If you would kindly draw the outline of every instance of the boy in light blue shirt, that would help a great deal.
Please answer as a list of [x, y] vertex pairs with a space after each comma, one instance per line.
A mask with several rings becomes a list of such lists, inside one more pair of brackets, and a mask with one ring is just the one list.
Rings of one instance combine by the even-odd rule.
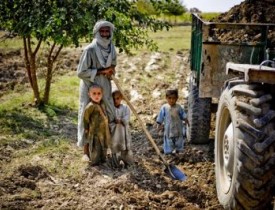
[[157, 123], [159, 128], [164, 127], [163, 145], [164, 153], [165, 154], [174, 154], [180, 152], [182, 152], [184, 147], [184, 135], [183, 131], [184, 129], [185, 131], [183, 122], [184, 120], [187, 124], [188, 123], [186, 114], [182, 107], [178, 104], [176, 103], [178, 99], [178, 90], [176, 89], [166, 90], [166, 97], [167, 103], [163, 105], [162, 106], [159, 113], [156, 121]]

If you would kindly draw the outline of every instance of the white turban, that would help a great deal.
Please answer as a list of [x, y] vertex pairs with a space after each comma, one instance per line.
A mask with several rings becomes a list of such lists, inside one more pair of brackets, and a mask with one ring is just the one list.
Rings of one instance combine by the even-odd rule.
[[[113, 37], [113, 32], [115, 28], [113, 24], [110, 22], [103, 20], [99, 20], [101, 21], [96, 22], [95, 27], [94, 25], [93, 33], [98, 44], [100, 44], [104, 49], [105, 47], [105, 49], [109, 47], [109, 43], [110, 44]], [[101, 37], [99, 32], [100, 28], [102, 28], [103, 27], [109, 27], [110, 29], [110, 37], [108, 38], [103, 38]]]
[[112, 36], [114, 29], [115, 31], [115, 28], [113, 24], [111, 22], [103, 20], [99, 20], [101, 21], [97, 21], [93, 29], [93, 33], [94, 35], [98, 32], [100, 28], [105, 27], [110, 27], [110, 32]]
[[[104, 20], [101, 20], [97, 22], [96, 23], [93, 30], [94, 37], [93, 42], [95, 46], [96, 52], [97, 57], [102, 67], [103, 66], [105, 68], [111, 66], [113, 58], [116, 56], [116, 53], [114, 45], [112, 43], [113, 32], [115, 29], [114, 25], [113, 24], [109, 22]], [[109, 27], [110, 29], [110, 36], [109, 38], [105, 38], [101, 37], [99, 31], [101, 27]]]

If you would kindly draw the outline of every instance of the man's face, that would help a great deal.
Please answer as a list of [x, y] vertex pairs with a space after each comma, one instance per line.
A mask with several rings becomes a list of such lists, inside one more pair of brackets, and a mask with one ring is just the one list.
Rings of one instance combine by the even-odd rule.
[[100, 103], [101, 100], [103, 95], [102, 93], [102, 89], [97, 87], [90, 89], [89, 92], [89, 96], [92, 101], [96, 103]]
[[101, 27], [99, 30], [100, 36], [103, 38], [108, 38], [106, 39], [110, 38], [110, 27], [106, 26], [105, 27]]

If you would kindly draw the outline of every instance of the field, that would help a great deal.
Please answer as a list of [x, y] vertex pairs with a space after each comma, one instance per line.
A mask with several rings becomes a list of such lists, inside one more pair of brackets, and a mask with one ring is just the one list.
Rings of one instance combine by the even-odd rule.
[[[113, 169], [106, 165], [94, 167], [81, 162], [82, 150], [76, 146], [78, 95], [79, 80], [76, 76], [76, 68], [82, 48], [65, 49], [62, 53], [54, 76], [50, 99], [50, 104], [39, 110], [31, 105], [32, 95], [25, 73], [20, 49], [12, 49], [7, 42], [1, 48], [0, 67], [1, 71], [0, 118], [0, 209], [187, 209], [222, 209], [217, 200], [215, 192], [213, 152], [213, 145], [197, 146], [186, 143], [184, 153], [176, 156], [166, 156], [167, 161], [175, 165], [187, 175], [187, 180], [183, 182], [171, 179], [164, 171], [165, 167], [145, 136], [136, 118], [132, 115], [131, 122], [131, 130], [135, 163], [130, 168], [118, 169]], [[177, 26], [169, 31], [150, 35], [160, 44], [159, 52], [149, 52], [143, 49], [130, 56], [125, 54], [119, 54], [116, 76], [119, 80], [123, 89], [128, 91], [131, 97], [131, 101], [160, 149], [162, 151], [162, 137], [154, 128], [154, 121], [160, 107], [165, 101], [165, 90], [171, 86], [179, 89], [180, 95], [178, 103], [185, 105], [188, 91], [189, 60], [190, 32], [190, 27]]]
[[191, 26], [174, 26], [168, 31], [163, 31], [156, 33], [152, 33], [151, 32], [150, 37], [156, 41], [159, 47], [160, 51], [167, 52], [171, 50], [175, 50], [176, 51], [181, 50], [185, 50], [190, 48], [191, 32]]

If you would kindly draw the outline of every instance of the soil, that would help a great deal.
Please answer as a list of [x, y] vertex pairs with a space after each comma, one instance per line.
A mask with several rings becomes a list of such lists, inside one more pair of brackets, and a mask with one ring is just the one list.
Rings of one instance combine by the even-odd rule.
[[[36, 161], [14, 165], [10, 165], [18, 152], [28, 149], [31, 153], [32, 143], [27, 140], [8, 143], [1, 146], [0, 160], [2, 166], [5, 165], [5, 169], [0, 166], [0, 209], [7, 209], [134, 209], [222, 209], [217, 200], [215, 189], [213, 144], [199, 146], [186, 143], [184, 153], [165, 157], [164, 159], [186, 174], [188, 180], [182, 181], [174, 180], [165, 171], [164, 165], [146, 137], [136, 118], [132, 115], [131, 124], [131, 130], [135, 163], [128, 168], [114, 169], [107, 164], [95, 167], [81, 162], [82, 150], [76, 147], [76, 125], [70, 121], [70, 115], [65, 114], [58, 122], [51, 122], [56, 130], [62, 128], [60, 135], [66, 136], [71, 142], [71, 152], [67, 154], [52, 154], [52, 158], [68, 165], [75, 158], [79, 158], [79, 164], [83, 164], [80, 180], [69, 176], [65, 178], [47, 170], [43, 165]], [[135, 56], [119, 55], [116, 77], [121, 81], [121, 86], [127, 91], [131, 101], [156, 142], [160, 150], [162, 150], [162, 136], [154, 129], [154, 121], [160, 107], [165, 101], [164, 91], [170, 87], [179, 87], [180, 95], [179, 101], [183, 106], [186, 102], [185, 98], [187, 93], [189, 69], [189, 51], [174, 52], [172, 49], [170, 53], [143, 53]], [[13, 90], [18, 90], [21, 85], [29, 86], [25, 73], [20, 51], [11, 51], [7, 53], [1, 52], [0, 62], [1, 82], [0, 88], [1, 96]], [[81, 53], [81, 49], [64, 51], [61, 57], [60, 70], [58, 74], [75, 75], [76, 66]], [[76, 118], [77, 112], [71, 114]], [[6, 168], [10, 168], [7, 174]], [[63, 165], [58, 167], [67, 167]]]
[[[228, 11], [220, 15], [216, 18], [210, 21], [215, 22], [219, 22], [240, 23], [251, 23], [274, 24], [275, 14], [274, 12], [275, 8], [275, 1], [271, 0], [257, 1], [245, 0], [240, 4], [233, 7]], [[240, 42], [253, 43], [261, 41], [261, 35], [260, 37], [261, 30], [257, 30], [246, 29], [244, 26], [242, 30], [235, 30], [221, 29], [216, 32], [215, 38], [222, 42], [235, 42], [239, 43]], [[275, 32], [274, 28], [269, 28], [268, 32], [268, 44], [274, 48], [275, 42]]]
[[[131, 120], [131, 130], [135, 163], [128, 168], [114, 169], [107, 164], [94, 167], [80, 161], [82, 152], [76, 145], [76, 124], [72, 122], [71, 117], [77, 119], [77, 110], [71, 113], [62, 115], [58, 121], [53, 121], [51, 126], [61, 136], [66, 137], [70, 142], [70, 150], [67, 154], [55, 153], [45, 157], [40, 157], [27, 163], [20, 163], [20, 161], [15, 165], [11, 165], [17, 154], [26, 149], [30, 152], [34, 146], [33, 141], [27, 140], [14, 141], [4, 144], [0, 148], [0, 209], [184, 209], [188, 210], [209, 209], [223, 209], [217, 199], [215, 188], [213, 140], [209, 145], [192, 145], [186, 142], [184, 152], [176, 155], [164, 156], [167, 161], [185, 173], [187, 177], [186, 181], [173, 180], [165, 171], [165, 167], [148, 140], [134, 116]], [[160, 107], [165, 101], [164, 90], [170, 87], [178, 87], [180, 94], [179, 103], [183, 105], [186, 103], [189, 70], [189, 52], [184, 50], [177, 52], [172, 50], [168, 53], [143, 53], [133, 56], [122, 54], [118, 55], [117, 77], [121, 82], [123, 88], [127, 90], [133, 104], [138, 109], [138, 113], [160, 149], [162, 144], [162, 135], [156, 132], [153, 124]], [[17, 90], [23, 85], [28, 86], [28, 82], [25, 72], [20, 50], [7, 52], [1, 51], [0, 56], [0, 97], [10, 91]], [[268, 21], [267, 12], [261, 12], [265, 9], [271, 9], [268, 13], [274, 15], [274, 3], [266, 1], [272, 7], [262, 6], [262, 1], [255, 1], [257, 5], [257, 11], [251, 7], [243, 8], [250, 1], [246, 1], [238, 7], [234, 7], [227, 13], [222, 14], [218, 21], [236, 21], [237, 16], [241, 21], [248, 22], [264, 17]], [[62, 53], [60, 66], [58, 74], [74, 75], [81, 50], [67, 50]], [[78, 179], [70, 174], [61, 176], [53, 170], [47, 170], [40, 162], [54, 160], [60, 163], [57, 167], [67, 169], [77, 157], [82, 170], [71, 172], [80, 174]], [[6, 136], [2, 136], [0, 140], [5, 140]], [[252, 19], [247, 19], [248, 15]], [[269, 18], [273, 21], [274, 17]]]

